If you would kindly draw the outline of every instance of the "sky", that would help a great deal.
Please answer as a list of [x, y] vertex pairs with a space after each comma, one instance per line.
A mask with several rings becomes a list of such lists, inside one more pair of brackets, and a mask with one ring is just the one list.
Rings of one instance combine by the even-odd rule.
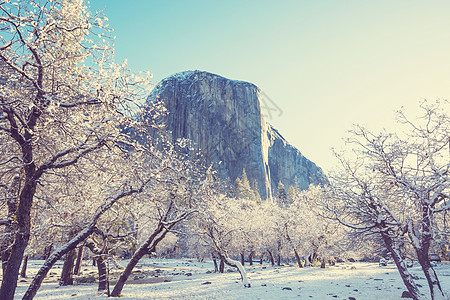
[[93, 11], [103, 9], [116, 36], [115, 53], [117, 63], [127, 59], [129, 68], [136, 71], [152, 71], [154, 84], [175, 73], [187, 70], [203, 70], [229, 78], [255, 83], [280, 109], [281, 113], [272, 115], [269, 121], [287, 140], [326, 172], [334, 168], [337, 163], [331, 150], [345, 147], [343, 141], [354, 124], [361, 124], [376, 132], [385, 128], [392, 131], [400, 130], [395, 123], [395, 111], [403, 107], [410, 116], [417, 115], [420, 100], [450, 99], [450, 1], [383, 0], [377, 1], [351, 0], [334, 1], [242, 0], [217, 1], [187, 0], [156, 1], [150, 0], [94, 0], [90, 5]]

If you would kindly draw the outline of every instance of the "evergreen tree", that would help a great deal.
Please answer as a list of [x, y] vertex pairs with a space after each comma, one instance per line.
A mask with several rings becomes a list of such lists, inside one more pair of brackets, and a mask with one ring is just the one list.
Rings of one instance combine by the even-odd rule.
[[242, 187], [241, 179], [238, 176], [235, 181], [235, 194], [238, 199], [242, 193], [243, 188]]
[[252, 188], [253, 194], [253, 198], [255, 202], [259, 203], [261, 202], [261, 198], [259, 193], [258, 190], [258, 185], [256, 179], [253, 181]]
[[242, 177], [242, 181], [241, 181], [244, 188], [246, 188], [248, 191], [250, 188], [250, 184], [248, 178], [246, 174], [245, 167], [243, 170]]
[[277, 201], [278, 199], [279, 204], [286, 204], [287, 196], [287, 194], [284, 186], [282, 182], [280, 181], [279, 180], [277, 196]]
[[254, 197], [254, 193], [251, 188], [250, 185], [249, 181], [244, 168], [243, 171], [242, 175], [242, 179], [238, 178], [237, 177], [235, 183], [236, 197], [238, 198], [242, 198], [253, 199]]
[[292, 203], [294, 200], [296, 192], [296, 189], [292, 186], [290, 186], [288, 190], [288, 193], [287, 198], [289, 203]]

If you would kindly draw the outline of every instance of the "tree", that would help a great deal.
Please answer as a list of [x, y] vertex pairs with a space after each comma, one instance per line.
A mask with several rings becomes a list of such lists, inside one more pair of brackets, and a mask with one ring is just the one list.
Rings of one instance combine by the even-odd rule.
[[30, 215], [36, 194], [46, 187], [39, 184], [50, 173], [75, 165], [85, 157], [101, 149], [122, 148], [130, 143], [128, 137], [124, 136], [118, 126], [123, 128], [132, 123], [133, 119], [129, 111], [136, 107], [135, 101], [146, 98], [149, 89], [146, 79], [131, 74], [125, 65], [117, 65], [112, 62], [113, 50], [107, 43], [112, 32], [103, 25], [107, 19], [98, 14], [92, 15], [81, 1], [56, 0], [51, 2], [20, 0], [11, 3], [7, 1], [0, 3], [0, 131], [1, 147], [0, 176], [3, 190], [10, 193], [9, 203], [13, 203], [6, 219], [2, 221], [8, 241], [6, 249], [2, 250], [4, 273], [0, 294], [0, 299], [12, 299], [16, 288], [19, 269], [30, 235]]
[[116, 193], [111, 195], [104, 200], [106, 200], [97, 210], [96, 214], [91, 218], [89, 223], [82, 227], [83, 229], [78, 232], [72, 239], [55, 250], [47, 259], [34, 278], [27, 290], [23, 298], [24, 299], [33, 299], [42, 282], [49, 271], [57, 260], [67, 253], [73, 250], [83, 241], [95, 231], [95, 226], [104, 213], [107, 211], [122, 198], [130, 196], [134, 194], [142, 192], [143, 188], [148, 182], [144, 182], [137, 188], [130, 187], [128, 183], [122, 185]]
[[256, 179], [255, 180], [254, 178], [253, 183], [251, 188], [253, 192], [253, 198], [255, 202], [260, 203], [261, 203], [262, 200], [261, 199], [260, 195], [258, 191], [258, 185]]
[[[90, 224], [92, 216], [96, 215], [102, 204], [120, 190], [128, 185], [140, 186], [145, 177], [149, 169], [142, 161], [142, 151], [129, 151], [125, 155], [122, 150], [116, 148], [111, 150], [102, 149], [93, 154], [86, 156], [75, 166], [70, 166], [52, 173], [42, 178], [41, 183], [46, 186], [46, 190], [39, 190], [35, 198], [33, 215], [37, 215], [33, 220], [33, 231], [34, 241], [40, 240], [27, 245], [32, 252], [39, 252], [46, 245], [70, 242], [75, 235]], [[96, 221], [94, 232], [108, 232], [110, 228], [114, 229], [114, 223], [127, 217], [126, 213], [114, 204]], [[73, 268], [73, 259], [65, 261], [65, 267], [60, 280], [62, 285], [71, 284], [72, 279], [71, 272]], [[122, 207], [127, 206], [128, 196], [119, 200]], [[120, 209], [121, 213], [116, 212]]]
[[281, 208], [270, 201], [264, 201], [261, 205], [261, 210], [255, 213], [257, 214], [264, 225], [260, 227], [261, 237], [261, 244], [264, 249], [268, 252], [272, 264], [281, 265], [281, 256], [287, 254], [291, 249], [287, 245], [283, 229], [284, 229], [283, 224], [286, 210]]
[[389, 252], [394, 260], [404, 283], [414, 299], [422, 299], [418, 288], [407, 268], [400, 250], [401, 246], [405, 241], [404, 233], [393, 209], [394, 207], [404, 208], [404, 211], [400, 211], [400, 215], [408, 213], [408, 209], [400, 202], [390, 194], [381, 190], [379, 186], [378, 178], [375, 174], [359, 169], [360, 163], [351, 164], [341, 158], [344, 168], [342, 174], [336, 175], [332, 178], [333, 185], [330, 198], [325, 203], [325, 207], [342, 224], [354, 230], [353, 237], [359, 239], [370, 238], [374, 239], [377, 238], [381, 239], [384, 246]]
[[120, 297], [123, 287], [129, 276], [136, 265], [143, 256], [152, 252], [156, 252], [156, 247], [160, 241], [164, 239], [165, 237], [176, 224], [183, 220], [187, 218], [191, 212], [175, 212], [175, 216], [173, 211], [174, 205], [174, 198], [170, 199], [165, 212], [160, 218], [158, 222], [156, 227], [151, 235], [147, 237], [144, 243], [140, 245], [140, 246], [131, 258], [125, 269], [121, 274], [111, 294], [112, 297]]
[[296, 192], [297, 192], [293, 186], [290, 186], [288, 190], [287, 198], [290, 204], [291, 202], [292, 204], [294, 197], [295, 199]]
[[450, 120], [448, 114], [449, 102], [438, 102], [431, 104], [425, 101], [420, 106], [424, 114], [418, 119], [412, 122], [402, 111], [398, 111], [398, 121], [409, 129], [403, 135], [383, 132], [375, 135], [359, 125], [352, 133], [352, 137], [348, 141], [352, 146], [356, 157], [349, 159], [342, 155], [337, 154], [342, 166], [342, 172], [333, 177], [332, 199], [327, 203], [327, 207], [341, 223], [353, 229], [361, 235], [375, 234], [380, 237], [391, 254], [406, 286], [415, 300], [423, 298], [407, 269], [401, 249], [406, 242], [413, 247], [428, 283], [432, 300], [445, 298], [437, 276], [430, 263], [428, 254], [431, 246], [437, 237], [448, 237], [448, 232], [443, 232], [443, 220], [450, 209], [448, 202], [450, 187], [449, 171], [450, 167]]
[[283, 183], [280, 180], [279, 182], [277, 192], [277, 198], [279, 205], [285, 205], [287, 200], [287, 195], [286, 190]]
[[220, 187], [210, 195], [209, 201], [205, 202], [199, 213], [199, 218], [195, 223], [197, 232], [214, 255], [218, 257], [226, 264], [239, 270], [244, 287], [250, 287], [251, 285], [244, 267], [239, 261], [231, 258], [230, 253], [237, 248], [235, 241], [241, 241], [242, 234], [246, 235], [245, 229], [242, 228], [244, 224], [241, 217], [242, 208], [240, 199], [236, 198], [229, 198], [220, 193]]
[[345, 252], [341, 245], [342, 241], [346, 238], [347, 233], [341, 225], [337, 221], [325, 217], [326, 213], [322, 206], [318, 205], [324, 197], [324, 188], [320, 186], [309, 185], [308, 190], [300, 191], [294, 196], [294, 200], [289, 209], [295, 214], [290, 218], [294, 218], [299, 223], [300, 229], [298, 233], [301, 235], [301, 249], [306, 253], [310, 253], [312, 258], [321, 262], [321, 268], [325, 267], [326, 262], [333, 262], [335, 256], [342, 256]]
[[144, 255], [156, 252], [156, 248], [160, 242], [170, 234], [173, 228], [183, 221], [190, 217], [198, 211], [199, 207], [203, 202], [207, 202], [210, 187], [208, 177], [208, 173], [198, 162], [189, 160], [182, 157], [179, 153], [173, 152], [171, 157], [167, 157], [165, 152], [162, 160], [158, 161], [157, 168], [150, 173], [152, 179], [150, 184], [143, 196], [145, 198], [140, 201], [139, 211], [136, 211], [139, 222], [147, 226], [140, 226], [140, 238], [141, 242], [139, 246], [132, 256], [129, 262], [121, 274], [111, 293], [111, 297], [120, 297], [123, 288], [127, 280], [135, 266]]
[[254, 197], [254, 193], [251, 188], [250, 183], [246, 174], [245, 169], [243, 169], [242, 174], [242, 178], [241, 180], [238, 176], [236, 179], [235, 184], [236, 197], [239, 198], [253, 199]]

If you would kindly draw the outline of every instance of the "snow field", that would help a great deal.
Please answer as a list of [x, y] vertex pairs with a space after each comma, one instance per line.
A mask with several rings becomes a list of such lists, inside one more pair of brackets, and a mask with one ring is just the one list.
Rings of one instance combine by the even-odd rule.
[[[380, 267], [375, 263], [344, 263], [322, 269], [315, 267], [309, 267], [300, 269], [294, 266], [278, 266], [263, 265], [245, 266], [252, 284], [252, 288], [243, 288], [239, 273], [233, 269], [226, 269], [230, 271], [222, 274], [212, 273], [213, 267], [212, 262], [198, 262], [187, 259], [145, 259], [137, 267], [124, 288], [122, 300], [151, 299], [349, 299], [366, 300], [375, 299], [379, 300], [400, 299], [402, 292], [406, 290], [402, 282], [395, 265], [391, 264], [385, 267]], [[106, 299], [106, 295], [97, 295], [97, 283], [82, 284], [60, 287], [57, 281], [61, 268], [61, 262], [50, 273], [52, 277], [46, 278], [35, 299], [55, 300], [60, 299]], [[450, 263], [444, 263], [436, 265], [436, 270], [440, 279], [443, 289], [450, 294]], [[416, 281], [421, 285], [422, 292], [428, 294], [428, 286], [419, 266], [415, 266], [409, 270], [420, 279]], [[21, 298], [32, 278], [20, 279], [15, 299]], [[29, 277], [36, 273], [42, 261], [30, 261], [29, 270]], [[96, 267], [84, 265], [81, 277], [85, 277], [90, 273], [96, 276]], [[112, 273], [110, 277], [113, 285], [116, 274]]]

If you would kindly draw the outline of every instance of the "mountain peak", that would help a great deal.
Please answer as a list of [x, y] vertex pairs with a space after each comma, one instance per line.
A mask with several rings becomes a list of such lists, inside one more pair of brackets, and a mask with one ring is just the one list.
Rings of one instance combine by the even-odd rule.
[[150, 97], [157, 97], [163, 101], [169, 113], [166, 118], [166, 125], [174, 141], [180, 138], [186, 138], [192, 141], [195, 150], [203, 154], [208, 164], [212, 164], [220, 176], [233, 182], [240, 176], [245, 168], [249, 180], [252, 184], [256, 181], [261, 199], [270, 198], [275, 195], [279, 180], [287, 187], [294, 185], [296, 177], [301, 188], [306, 189], [311, 183], [318, 184], [326, 182], [326, 178], [316, 165], [301, 155], [300, 151], [288, 143], [266, 120], [262, 113], [261, 92], [257, 86], [248, 82], [228, 79], [222, 76], [203, 71], [196, 70], [180, 72], [166, 78], [161, 81]]

